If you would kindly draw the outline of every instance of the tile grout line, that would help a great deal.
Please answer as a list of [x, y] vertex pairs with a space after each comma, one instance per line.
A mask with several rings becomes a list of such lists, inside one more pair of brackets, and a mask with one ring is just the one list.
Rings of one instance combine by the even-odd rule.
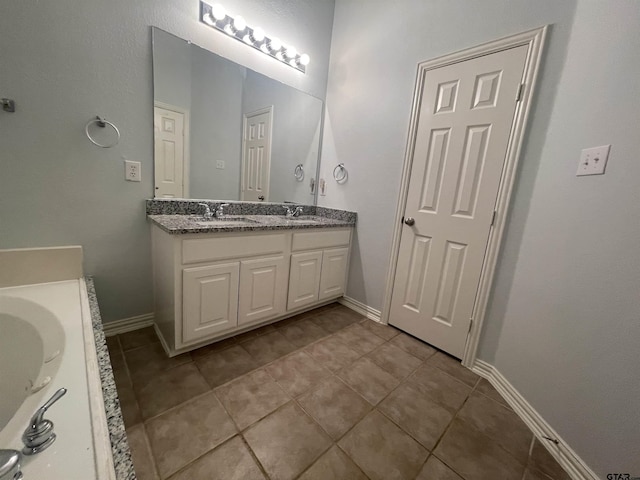
[[[153, 473], [154, 473], [156, 478], [158, 479], [162, 478], [160, 476], [159, 470], [155, 456], [151, 447], [150, 441], [148, 437], [146, 427], [144, 423], [139, 424], [143, 430], [144, 439], [146, 447], [147, 447], [149, 456], [151, 457], [151, 461], [153, 469]], [[135, 470], [135, 464], [134, 467]]]
[[[434, 447], [434, 451], [441, 442], [445, 435], [450, 430], [451, 426], [473, 393], [476, 392], [482, 378], [479, 378], [467, 397], [461, 406], [456, 412], [451, 421]], [[459, 419], [480, 434], [497, 444], [495, 445], [512, 458], [518, 463], [522, 465], [515, 457], [515, 456], [505, 449], [491, 437], [476, 428], [461, 418]], [[435, 457], [462, 478], [464, 478], [463, 476], [443, 459], [439, 457], [434, 453], [433, 454]], [[529, 458], [523, 468], [523, 479], [527, 472]], [[501, 404], [492, 398], [486, 397], [498, 404]], [[532, 432], [532, 442], [536, 439]], [[478, 391], [481, 395], [483, 393]]]
[[[193, 397], [169, 408], [153, 416], [146, 418], [141, 413], [142, 421], [141, 423], [144, 423], [148, 421], [156, 418], [185, 404], [190, 402], [195, 399], [201, 397], [214, 390], [220, 387], [225, 386], [235, 381], [245, 377], [261, 369], [265, 369], [269, 366], [278, 361], [299, 351], [302, 351], [306, 348], [312, 345], [320, 342], [329, 338], [338, 332], [348, 327], [348, 326], [333, 333], [330, 333], [326, 336], [303, 347], [297, 348], [293, 351], [288, 353], [283, 356], [255, 368], [239, 376], [229, 380], [226, 382], [221, 384], [214, 387], [211, 386], [206, 377], [199, 367], [198, 363], [192, 360], [199, 373], [204, 379], [209, 389], [207, 392], [204, 392]], [[136, 402], [140, 411], [139, 404], [133, 383], [125, 356], [125, 366], [127, 369], [127, 374], [132, 385], [132, 389], [136, 398]], [[243, 349], [247, 354], [251, 356], [252, 360], [256, 360], [254, 356], [249, 352], [245, 349]], [[169, 368], [168, 370], [190, 363], [191, 362], [186, 362], [183, 364], [179, 365]], [[225, 350], [235, 345], [231, 345], [219, 351]], [[241, 343], [234, 344], [241, 346]], [[217, 353], [219, 352], [213, 352], [210, 354]], [[326, 369], [330, 371], [332, 370]], [[145, 345], [148, 346], [149, 344]]]
[[[292, 401], [324, 432], [325, 432], [330, 440], [330, 446], [319, 454], [301, 474], [313, 465], [329, 450], [335, 445], [342, 450], [333, 439], [302, 406], [298, 403], [297, 398], [310, 391], [313, 387], [307, 389], [296, 397], [283, 390], [285, 394], [289, 397], [289, 401], [275, 410], [257, 420], [243, 430], [240, 429], [233, 418], [229, 413], [215, 391], [218, 388], [233, 382], [249, 375], [261, 369], [265, 371], [282, 390], [282, 387], [266, 368], [276, 362], [298, 352], [303, 352], [313, 358], [305, 349], [313, 345], [321, 342], [335, 336], [340, 332], [361, 322], [356, 320], [345, 326], [333, 332], [329, 332], [315, 322], [313, 323], [325, 331], [328, 335], [302, 346], [293, 345], [297, 348], [283, 356], [255, 368], [250, 371], [223, 384], [212, 387], [199, 367], [198, 362], [190, 354], [190, 359], [181, 364], [170, 367], [170, 369], [193, 362], [198, 372], [205, 380], [208, 387], [208, 391], [204, 392], [148, 418], [143, 418], [139, 403], [138, 396], [134, 387], [133, 389], [133, 380], [127, 360], [118, 335], [117, 342], [123, 358], [128, 380], [134, 393], [135, 400], [142, 419], [140, 425], [143, 429], [146, 443], [149, 453], [153, 460], [153, 466], [156, 471], [155, 473], [160, 477], [156, 459], [150, 444], [146, 430], [146, 424], [151, 421], [165, 414], [173, 411], [210, 393], [214, 395], [236, 428], [236, 434], [210, 450], [209, 450], [182, 467], [171, 475], [172, 476], [185, 469], [204, 456], [220, 447], [226, 443], [232, 438], [237, 435], [242, 438], [243, 442], [248, 446], [243, 434], [245, 432], [254, 425], [266, 417], [274, 413]], [[329, 374], [326, 378], [335, 377], [342, 383], [355, 393], [361, 398], [363, 397], [337, 375], [337, 371], [335, 372], [323, 365]], [[383, 340], [383, 343], [370, 352], [359, 355], [351, 364], [363, 357], [374, 351], [381, 346], [390, 341], [382, 337], [367, 329], [367, 330]], [[242, 346], [242, 342], [236, 342], [225, 347], [218, 351], [215, 351], [198, 358], [204, 358], [209, 355], [225, 350], [235, 345]], [[148, 347], [157, 343], [152, 341], [146, 344], [127, 350], [128, 352]], [[366, 399], [363, 400], [371, 407], [365, 416], [375, 409]], [[350, 346], [337, 337], [336, 340], [352, 350]], [[243, 349], [255, 362], [256, 358], [249, 352], [244, 347]], [[260, 468], [264, 470], [264, 468], [257, 458], [255, 458]], [[268, 331], [263, 334], [256, 335], [255, 339], [270, 332]], [[312, 319], [315, 315], [311, 315], [304, 319]], [[252, 449], [249, 447], [252, 457], [255, 455]], [[269, 478], [266, 469], [263, 473]], [[347, 457], [352, 461], [351, 457], [344, 452]], [[338, 370], [339, 371], [349, 366], [348, 365]], [[343, 438], [348, 432], [339, 438]], [[278, 331], [275, 327], [273, 331]]]

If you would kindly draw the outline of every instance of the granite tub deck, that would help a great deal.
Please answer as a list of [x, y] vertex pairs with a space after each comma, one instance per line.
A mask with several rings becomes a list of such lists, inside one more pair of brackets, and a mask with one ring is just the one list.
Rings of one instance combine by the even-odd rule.
[[[291, 229], [334, 228], [354, 226], [358, 215], [353, 212], [314, 206], [302, 205], [303, 210], [300, 217], [289, 218], [284, 216], [283, 204], [276, 204], [244, 202], [227, 202], [204, 200], [183, 200], [156, 199], [147, 201], [146, 209], [149, 220], [170, 234], [232, 232]], [[229, 204], [225, 209], [226, 214], [223, 218], [206, 221], [202, 216], [204, 207], [199, 203], [205, 203], [209, 205], [212, 211], [223, 202]], [[299, 206], [291, 204], [286, 206]]]
[[117, 392], [108, 349], [105, 337], [94, 285], [92, 278], [85, 276], [95, 341], [106, 416], [112, 450], [116, 480], [136, 480], [136, 475], [134, 469]]

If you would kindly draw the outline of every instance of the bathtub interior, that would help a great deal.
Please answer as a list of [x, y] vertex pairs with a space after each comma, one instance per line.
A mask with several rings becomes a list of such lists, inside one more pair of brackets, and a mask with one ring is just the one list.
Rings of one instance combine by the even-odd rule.
[[28, 397], [48, 385], [55, 376], [58, 370], [64, 350], [65, 342], [64, 330], [56, 316], [48, 309], [27, 299], [0, 295], [0, 324], [2, 331], [0, 339], [0, 432], [5, 428]]

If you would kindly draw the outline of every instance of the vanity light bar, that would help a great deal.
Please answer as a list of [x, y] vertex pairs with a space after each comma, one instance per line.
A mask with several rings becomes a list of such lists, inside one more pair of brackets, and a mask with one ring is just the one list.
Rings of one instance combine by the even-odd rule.
[[238, 40], [243, 42], [267, 55], [280, 61], [304, 73], [306, 72], [306, 67], [310, 61], [309, 55], [305, 54], [299, 54], [293, 46], [284, 46], [280, 40], [276, 37], [268, 37], [260, 27], [249, 27], [243, 17], [239, 16], [233, 17], [227, 14], [222, 6], [218, 4], [210, 5], [200, 0], [200, 21], [205, 24], [222, 32]]

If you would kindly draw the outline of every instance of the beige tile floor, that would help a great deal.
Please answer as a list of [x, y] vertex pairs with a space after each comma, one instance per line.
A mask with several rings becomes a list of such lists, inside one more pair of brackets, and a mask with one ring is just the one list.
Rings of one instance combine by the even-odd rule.
[[137, 477], [142, 480], [258, 479], [351, 480], [365, 479], [472, 480], [563, 480], [569, 478], [489, 383], [460, 365], [459, 361], [393, 328], [377, 324], [337, 304], [333, 304], [171, 359], [167, 358], [151, 328], [108, 338], [108, 345]]

